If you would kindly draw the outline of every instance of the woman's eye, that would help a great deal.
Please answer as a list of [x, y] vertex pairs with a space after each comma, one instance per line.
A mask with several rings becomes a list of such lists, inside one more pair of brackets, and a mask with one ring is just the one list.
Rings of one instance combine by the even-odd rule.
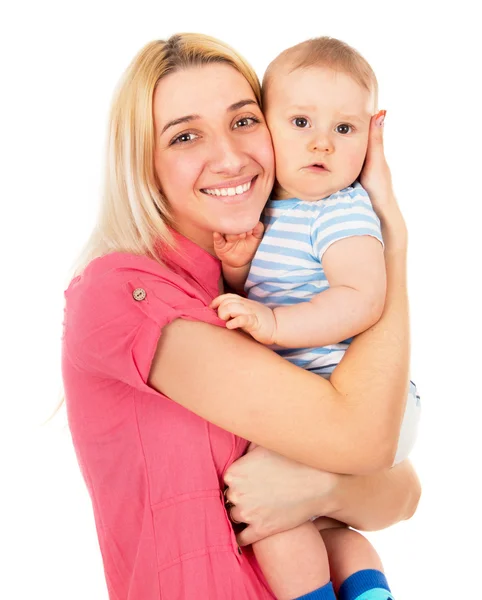
[[254, 117], [244, 117], [244, 118], [237, 120], [234, 125], [234, 128], [240, 128], [249, 127], [260, 121]]
[[349, 133], [352, 131], [352, 127], [350, 125], [346, 124], [341, 124], [336, 126], [336, 132], [344, 135]]
[[296, 127], [301, 128], [307, 128], [309, 125], [309, 123], [307, 119], [303, 117], [297, 117], [292, 120], [292, 122]]
[[193, 141], [197, 137], [194, 133], [190, 133], [186, 132], [181, 134], [172, 140], [171, 145], [175, 144], [179, 144], [186, 143]]

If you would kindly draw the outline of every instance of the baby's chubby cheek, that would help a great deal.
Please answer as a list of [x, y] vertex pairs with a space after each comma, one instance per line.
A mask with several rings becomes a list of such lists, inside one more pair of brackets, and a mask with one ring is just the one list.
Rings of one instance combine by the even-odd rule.
[[347, 170], [348, 170], [353, 181], [358, 178], [363, 166], [366, 154], [366, 148], [361, 148], [356, 152], [351, 153], [345, 157], [345, 162]]

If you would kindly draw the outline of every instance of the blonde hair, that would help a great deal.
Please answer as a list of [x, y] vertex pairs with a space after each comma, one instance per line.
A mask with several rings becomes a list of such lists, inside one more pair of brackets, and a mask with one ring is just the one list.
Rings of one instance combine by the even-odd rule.
[[279, 69], [289, 67], [289, 73], [301, 68], [319, 67], [327, 67], [344, 73], [352, 77], [356, 82], [374, 95], [375, 111], [378, 103], [378, 83], [374, 72], [369, 64], [358, 51], [344, 42], [335, 38], [324, 36], [305, 41], [285, 50], [274, 59], [267, 68], [263, 80], [262, 91], [263, 101], [265, 101], [271, 78]]
[[159, 242], [174, 245], [167, 225], [171, 222], [168, 203], [160, 191], [154, 168], [154, 136], [153, 99], [156, 86], [168, 74], [191, 67], [215, 63], [227, 63], [240, 72], [250, 84], [257, 100], [261, 104], [260, 84], [256, 74], [250, 65], [228, 45], [214, 38], [201, 34], [184, 33], [174, 35], [166, 41], [160, 40], [149, 43], [141, 50], [124, 73], [113, 99], [109, 122], [103, 198], [98, 222], [76, 266], [76, 273], [80, 273], [92, 259], [116, 251], [147, 255], [160, 261], [156, 248]]

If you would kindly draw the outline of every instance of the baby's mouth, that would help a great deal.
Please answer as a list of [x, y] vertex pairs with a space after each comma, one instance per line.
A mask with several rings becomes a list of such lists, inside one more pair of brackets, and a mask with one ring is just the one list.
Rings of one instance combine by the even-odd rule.
[[307, 166], [306, 168], [312, 171], [318, 172], [329, 171], [323, 163], [314, 163], [312, 164]]

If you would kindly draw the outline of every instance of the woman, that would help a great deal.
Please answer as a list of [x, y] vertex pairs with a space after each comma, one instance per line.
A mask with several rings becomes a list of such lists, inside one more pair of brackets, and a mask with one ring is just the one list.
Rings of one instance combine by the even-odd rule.
[[[405, 285], [406, 230], [393, 195], [381, 144], [381, 131], [373, 132], [364, 180], [382, 222], [385, 237], [388, 282], [387, 305], [379, 323], [354, 341], [329, 382], [294, 366], [242, 334], [228, 330], [208, 305], [222, 290], [220, 266], [212, 251], [213, 232], [238, 233], [253, 229], [274, 183], [273, 155], [270, 137], [261, 111], [259, 83], [251, 67], [220, 41], [200, 35], [185, 34], [147, 45], [128, 68], [113, 104], [103, 211], [81, 267], [66, 293], [63, 371], [70, 428], [80, 465], [91, 495], [110, 596], [125, 599], [256, 599], [273, 598], [250, 551], [240, 550], [224, 505], [223, 478], [231, 464], [244, 453], [249, 439], [262, 446], [233, 466], [227, 476], [231, 503], [242, 490], [243, 470], [253, 477], [259, 466], [286, 485], [297, 477], [301, 495], [290, 499], [294, 507], [270, 523], [251, 505], [233, 507], [232, 517], [250, 524], [238, 540], [245, 545], [270, 533], [301, 523], [314, 514], [330, 515], [360, 527], [387, 525], [412, 514], [418, 498], [418, 483], [409, 464], [386, 470], [393, 461], [405, 401], [408, 376], [408, 324]], [[330, 475], [316, 470], [359, 475]]]

